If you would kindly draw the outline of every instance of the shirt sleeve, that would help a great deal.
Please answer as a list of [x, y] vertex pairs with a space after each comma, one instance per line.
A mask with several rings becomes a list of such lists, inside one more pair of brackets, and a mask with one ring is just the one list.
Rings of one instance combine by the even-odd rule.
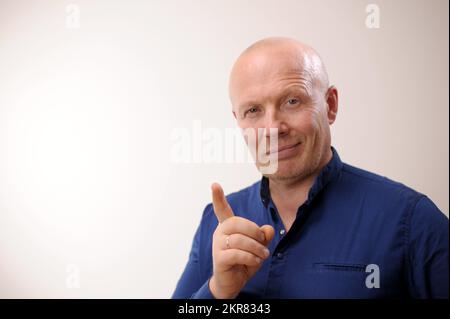
[[206, 260], [200, 260], [202, 254], [202, 250], [205, 250], [204, 232], [208, 229], [209, 223], [207, 221], [212, 210], [212, 206], [210, 203], [204, 210], [201, 222], [196, 231], [193, 240], [189, 258], [181, 277], [178, 282], [175, 290], [172, 296], [173, 299], [213, 299], [214, 297], [209, 288], [210, 271], [205, 271], [204, 266]]
[[419, 199], [412, 212], [410, 219], [410, 223], [408, 233], [408, 263], [409, 285], [410, 295], [414, 298], [449, 298], [449, 220], [435, 205], [428, 197], [424, 196]]

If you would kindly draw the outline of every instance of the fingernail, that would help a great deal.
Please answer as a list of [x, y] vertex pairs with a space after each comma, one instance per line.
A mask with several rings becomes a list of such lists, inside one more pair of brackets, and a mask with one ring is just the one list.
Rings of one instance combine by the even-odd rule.
[[261, 243], [262, 242], [266, 241], [265, 240], [265, 236], [263, 232], [260, 236]]
[[264, 250], [264, 254], [266, 258], [270, 255], [270, 251], [266, 248]]

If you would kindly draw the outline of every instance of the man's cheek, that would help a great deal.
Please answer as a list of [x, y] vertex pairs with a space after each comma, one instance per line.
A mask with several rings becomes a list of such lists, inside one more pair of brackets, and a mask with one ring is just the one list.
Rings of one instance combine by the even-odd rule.
[[311, 118], [309, 117], [303, 117], [299, 119], [298, 118], [295, 126], [293, 126], [297, 132], [297, 133], [306, 137], [314, 135], [315, 133], [318, 129], [318, 123]]

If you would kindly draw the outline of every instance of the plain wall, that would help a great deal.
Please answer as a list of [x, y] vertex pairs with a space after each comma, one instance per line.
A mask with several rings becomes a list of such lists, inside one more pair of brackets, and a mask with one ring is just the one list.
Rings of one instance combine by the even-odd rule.
[[[92, 298], [168, 298], [173, 291], [187, 260], [192, 239], [204, 208], [210, 200], [210, 183], [220, 182], [228, 194], [243, 188], [261, 178], [250, 163], [173, 163], [169, 155], [173, 146], [171, 135], [176, 128], [185, 128], [191, 133], [197, 120], [205, 128], [225, 129], [235, 127], [227, 94], [228, 74], [234, 58], [252, 42], [268, 36], [291, 36], [315, 47], [324, 59], [331, 81], [339, 90], [339, 111], [336, 123], [332, 127], [332, 141], [343, 161], [401, 182], [429, 196], [446, 215], [449, 211], [448, 0], [396, 1], [329, 0], [173, 1], [33, 1], [1, 0], [0, 5], [0, 298]], [[366, 6], [372, 3], [378, 5], [380, 12], [380, 28], [368, 28]], [[73, 18], [79, 8], [79, 25]]]

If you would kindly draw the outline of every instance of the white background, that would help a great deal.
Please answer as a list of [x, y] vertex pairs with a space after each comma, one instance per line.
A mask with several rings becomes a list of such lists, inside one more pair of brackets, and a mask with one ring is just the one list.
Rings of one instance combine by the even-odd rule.
[[[111, 1], [1, 1], [0, 6], [0, 298], [93, 298], [169, 298], [186, 263], [192, 238], [204, 207], [210, 200], [210, 183], [220, 182], [227, 193], [239, 190], [260, 179], [252, 164], [177, 164], [170, 161], [171, 133], [177, 126], [191, 129], [195, 120], [200, 120], [203, 126], [223, 129], [235, 126], [227, 95], [228, 72], [236, 56], [252, 42], [268, 36], [289, 36], [310, 44], [320, 52], [328, 69], [331, 81], [340, 91], [340, 107], [337, 120], [332, 129], [333, 144], [345, 162], [392, 178], [428, 195], [446, 215], [449, 210], [448, 1], [366, 1], [358, 0], [310, 1], [290, 0], [256, 1]], [[380, 29], [366, 28], [366, 5], [374, 2], [380, 7]], [[80, 11], [79, 28], [70, 28], [66, 21], [73, 12], [67, 4], [76, 4]]]

